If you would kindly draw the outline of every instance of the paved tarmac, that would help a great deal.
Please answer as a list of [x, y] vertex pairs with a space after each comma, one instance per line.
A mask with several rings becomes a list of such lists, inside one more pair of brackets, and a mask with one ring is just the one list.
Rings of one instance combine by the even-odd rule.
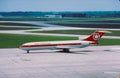
[[90, 46], [90, 47], [78, 49], [73, 49], [72, 48], [71, 53], [67, 53], [55, 52], [59, 50], [40, 50], [32, 51], [28, 54], [24, 51], [20, 50], [16, 48], [10, 49], [0, 49], [0, 78], [120, 78], [120, 46]]

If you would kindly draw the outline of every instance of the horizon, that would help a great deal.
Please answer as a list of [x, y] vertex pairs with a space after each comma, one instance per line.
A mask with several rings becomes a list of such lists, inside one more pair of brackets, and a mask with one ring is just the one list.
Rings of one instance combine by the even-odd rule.
[[[119, 11], [114, 11], [114, 10], [113, 11], [8, 11], [8, 12], [119, 12]], [[0, 12], [5, 12], [5, 11], [0, 11]], [[7, 12], [7, 11], [6, 11]]]

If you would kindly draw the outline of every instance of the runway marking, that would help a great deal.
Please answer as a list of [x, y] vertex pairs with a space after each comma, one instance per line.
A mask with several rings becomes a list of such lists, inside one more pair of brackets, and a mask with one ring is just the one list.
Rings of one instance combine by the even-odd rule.
[[120, 72], [109, 71], [107, 72], [103, 72], [106, 74], [120, 74]]

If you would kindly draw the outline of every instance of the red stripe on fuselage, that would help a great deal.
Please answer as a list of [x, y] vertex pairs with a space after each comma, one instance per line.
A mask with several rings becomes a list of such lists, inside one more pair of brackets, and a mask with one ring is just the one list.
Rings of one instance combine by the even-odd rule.
[[69, 43], [65, 44], [46, 44], [34, 45], [24, 45], [19, 47], [22, 48], [27, 48], [36, 47], [40, 47], [53, 46], [69, 46], [76, 45], [80, 45], [80, 43]]

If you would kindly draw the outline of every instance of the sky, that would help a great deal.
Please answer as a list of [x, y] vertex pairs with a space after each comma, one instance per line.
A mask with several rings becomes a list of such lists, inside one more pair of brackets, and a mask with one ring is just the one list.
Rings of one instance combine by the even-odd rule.
[[4, 12], [19, 11], [58, 11], [56, 12], [61, 11], [120, 11], [120, 0], [0, 0], [0, 12]]

